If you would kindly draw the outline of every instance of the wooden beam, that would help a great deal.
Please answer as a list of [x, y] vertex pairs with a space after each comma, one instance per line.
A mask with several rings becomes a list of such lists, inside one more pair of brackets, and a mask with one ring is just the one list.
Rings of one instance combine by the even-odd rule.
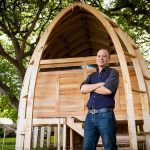
[[32, 65], [29, 65], [28, 67], [25, 75], [23, 84], [21, 92], [19, 105], [18, 112], [17, 128], [16, 142], [15, 149], [17, 150], [21, 150], [23, 149], [24, 137], [24, 128], [23, 124], [25, 123], [25, 119], [26, 107], [27, 97], [24, 95], [28, 95], [28, 91], [31, 75]]
[[51, 140], [51, 128], [53, 127], [47, 126], [47, 148], [49, 149], [50, 148]]
[[[134, 89], [133, 91], [142, 93], [141, 94], [142, 111], [143, 112], [144, 128], [145, 126], [144, 130], [147, 132], [150, 132], [150, 118], [149, 114], [150, 110], [148, 100], [148, 96], [146, 92], [146, 87], [142, 71], [140, 65], [140, 63], [138, 59], [138, 55], [136, 58], [135, 55], [137, 54], [134, 50], [130, 41], [131, 41], [129, 36], [122, 31], [123, 30], [116, 28], [118, 29], [115, 29], [118, 34], [120, 38], [123, 42], [125, 44], [126, 48], [127, 49], [129, 54], [131, 54], [131, 57], [134, 67], [136, 74], [137, 79], [139, 87], [139, 89]], [[147, 135], [146, 138], [147, 139], [146, 142], [147, 148], [150, 148], [150, 135]], [[133, 54], [134, 57], [132, 57]]]
[[44, 148], [44, 139], [45, 127], [41, 127], [41, 128], [40, 132], [41, 130], [40, 135], [40, 148]]
[[57, 127], [58, 131], [58, 139], [57, 146], [57, 150], [60, 150], [61, 144], [61, 143], [60, 139], [61, 141], [60, 136], [61, 132], [60, 119], [58, 117], [58, 129]]
[[128, 52], [126, 52], [124, 51], [125, 56], [128, 56], [132, 58], [136, 58], [136, 55], [131, 54]]
[[66, 140], [67, 133], [66, 128], [67, 130], [66, 123], [66, 119], [64, 117], [63, 122], [63, 139], [62, 137], [63, 141], [63, 150], [66, 150], [66, 143], [67, 145]]
[[73, 150], [73, 131], [71, 127], [70, 130], [70, 150]]
[[32, 122], [33, 126], [40, 126], [53, 125], [57, 125], [59, 122], [60, 120], [60, 124], [63, 124], [63, 120], [61, 117], [60, 119], [56, 118], [44, 118], [40, 119], [42, 118], [36, 119], [38, 118], [33, 118], [33, 124]]
[[[96, 56], [90, 56], [88, 57], [84, 57], [70, 58], [52, 59], [41, 60], [40, 63], [40, 65], [55, 64], [53, 65], [58, 64], [66, 64], [66, 66], [69, 66], [68, 62], [69, 63], [78, 63], [87, 62], [87, 64], [91, 64], [88, 62], [92, 61], [95, 62], [96, 65], [95, 58], [96, 60]], [[115, 63], [119, 62], [118, 57], [118, 56], [114, 54], [110, 56], [112, 57], [111, 58], [110, 63]]]
[[40, 48], [37, 53], [36, 56], [32, 69], [30, 83], [29, 87], [29, 91], [27, 103], [26, 116], [26, 125], [25, 136], [24, 145], [24, 149], [26, 149], [30, 150], [31, 144], [31, 134], [32, 124], [33, 108], [33, 104], [35, 89], [36, 79], [38, 71], [38, 69], [42, 53], [42, 48]]
[[34, 149], [37, 148], [37, 144], [38, 136], [38, 127], [34, 127], [33, 130], [33, 147]]
[[137, 89], [133, 89], [132, 87], [132, 91], [140, 93], [146, 93], [146, 91]]

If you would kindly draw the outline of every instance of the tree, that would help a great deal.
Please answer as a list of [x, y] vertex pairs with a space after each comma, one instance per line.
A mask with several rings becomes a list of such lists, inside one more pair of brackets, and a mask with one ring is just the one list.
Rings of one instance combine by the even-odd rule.
[[150, 51], [149, 53], [150, 45], [150, 12], [149, 14], [150, 8], [150, 4], [149, 0], [109, 0], [109, 4], [108, 2], [106, 3], [107, 0], [84, 0], [85, 2], [90, 4], [94, 7], [101, 11], [112, 19], [121, 27], [133, 38], [141, 49], [141, 52], [145, 58], [147, 64], [150, 70]]
[[130, 34], [130, 35], [137, 43], [141, 49], [141, 52], [145, 58], [148, 66], [150, 70], [150, 56], [149, 58], [150, 52], [149, 53], [150, 45], [150, 12], [149, 14], [150, 8], [150, 1], [148, 0], [124, 0], [126, 1], [120, 0], [113, 0], [108, 4], [107, 5], [105, 11], [105, 13], [113, 19], [126, 31]]
[[47, 0], [38, 0], [40, 1], [32, 0], [10, 0], [6, 1], [0, 1], [0, 38], [0, 63], [1, 61], [0, 68], [1, 69], [0, 76], [0, 89], [1, 97], [0, 95], [1, 102], [4, 98], [10, 101], [12, 107], [17, 110], [19, 102], [18, 100], [21, 86], [24, 76], [27, 64], [37, 44], [44, 29], [45, 29], [48, 22], [53, 19], [53, 18], [61, 8], [61, 0], [59, 1], [51, 0], [50, 2]]
[[[16, 110], [17, 110], [19, 102], [19, 97], [20, 91], [24, 76], [26, 68], [34, 49], [38, 42], [43, 32], [47, 26], [58, 12], [63, 8], [71, 3], [76, 0], [6, 0], [0, 0], [0, 63], [0, 94], [0, 103], [10, 105]], [[150, 31], [149, 22], [149, 13], [150, 3], [146, 0], [129, 0], [125, 1], [119, 0], [112, 0], [111, 4], [104, 4], [104, 0], [82, 0], [108, 15], [109, 17], [113, 19], [122, 27], [133, 37], [138, 40], [147, 33], [149, 35]], [[149, 42], [149, 38], [148, 35], [145, 39], [141, 39], [140, 42]], [[9, 109], [7, 106], [6, 108], [9, 113]], [[1, 112], [5, 109], [0, 109]]]

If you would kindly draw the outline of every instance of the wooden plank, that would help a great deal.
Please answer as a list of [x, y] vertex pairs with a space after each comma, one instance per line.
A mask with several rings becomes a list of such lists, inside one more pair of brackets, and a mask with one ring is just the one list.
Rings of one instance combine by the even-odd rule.
[[70, 150], [73, 150], [73, 131], [71, 127], [70, 130]]
[[55, 68], [64, 67], [68, 67], [73, 66], [71, 67], [76, 66], [80, 66], [83, 64], [79, 62], [73, 62], [71, 63], [61, 63], [60, 65], [60, 63], [46, 64], [42, 64], [41, 63], [40, 68]]
[[29, 150], [31, 145], [31, 136], [32, 120], [33, 106], [33, 102], [35, 90], [35, 86], [36, 80], [38, 69], [39, 64], [42, 53], [42, 47], [41, 47], [38, 52], [36, 56], [36, 58], [33, 65], [31, 76], [29, 90], [28, 98], [27, 102], [26, 117], [26, 129], [25, 134], [24, 149], [28, 149]]
[[[72, 100], [76, 102], [80, 101], [82, 98], [85, 103], [85, 104], [83, 104], [84, 109], [85, 107], [87, 101], [87, 97], [86, 100], [86, 102], [83, 97], [85, 96], [80, 93], [79, 87], [77, 87], [75, 90], [74, 88], [71, 92], [71, 86], [72, 81], [73, 83], [77, 81], [78, 83], [78, 78], [80, 77], [81, 79], [81, 73], [80, 75], [72, 73], [72, 71], [68, 72], [68, 74], [64, 74], [65, 70], [62, 74], [58, 75], [60, 76], [60, 94], [59, 100], [61, 105], [62, 105], [60, 110], [63, 111], [69, 111], [69, 109], [73, 110], [75, 110], [75, 107], [76, 103], [74, 105], [72, 102]], [[49, 102], [46, 99], [48, 99], [48, 96], [47, 98], [41, 97], [42, 100], [41, 103], [39, 101], [38, 104], [35, 100], [35, 106], [44, 106], [44, 104], [47, 105], [46, 102]], [[39, 109], [35, 109], [35, 113], [45, 112], [46, 113], [54, 111], [54, 110], [55, 109], [46, 111], [46, 109], [39, 107]], [[124, 91], [123, 93], [120, 92], [121, 98], [120, 108], [122, 106], [126, 108], [125, 103], [125, 96], [124, 99], [124, 103], [122, 103], [123, 101], [123, 95], [125, 95]], [[133, 67], [129, 67], [130, 77], [134, 77], [135, 73], [133, 71]], [[140, 104], [136, 102], [135, 105], [135, 109], [139, 109]], [[136, 81], [135, 82], [134, 80], [133, 85], [137, 86]], [[69, 103], [72, 104], [73, 104], [71, 107], [69, 108]], [[122, 86], [120, 86], [119, 87], [120, 90], [124, 87]], [[122, 85], [123, 83], [123, 81], [120, 81], [120, 84]], [[85, 68], [84, 71], [89, 71], [89, 70]], [[79, 82], [79, 85], [84, 79], [84, 75], [82, 81]], [[82, 106], [78, 109], [82, 110]], [[63, 88], [62, 89], [61, 84], [63, 84]], [[45, 87], [48, 91], [49, 91], [47, 87]], [[74, 98], [70, 99], [70, 96]], [[50, 73], [48, 73], [49, 75], [50, 78]], [[70, 91], [68, 94], [68, 90]], [[134, 98], [135, 100], [138, 98]], [[95, 70], [90, 71], [91, 72]], [[65, 85], [66, 83], [67, 85], [67, 86]], [[76, 93], [75, 91], [77, 89]], [[55, 105], [51, 106], [54, 107], [54, 106]], [[119, 72], [121, 71], [120, 69]], [[121, 72], [120, 75], [121, 77]], [[43, 86], [42, 89], [44, 88]], [[74, 109], [71, 108], [73, 107]], [[121, 78], [120, 80], [122, 80]], [[38, 100], [40, 101], [40, 99]], [[46, 101], [44, 101], [45, 99]], [[81, 106], [82, 104], [81, 102]], [[48, 106], [47, 108], [49, 108]], [[57, 75], [57, 72], [56, 73]], [[55, 78], [55, 75], [54, 76]], [[74, 94], [76, 95], [73, 95]], [[51, 102], [52, 104], [52, 101]]]
[[33, 134], [33, 148], [37, 148], [37, 144], [38, 136], [38, 127], [34, 127]]
[[54, 108], [51, 106], [34, 106], [34, 109], [37, 110], [53, 110], [54, 109], [55, 111], [55, 106]]
[[[146, 83], [147, 90], [148, 94], [148, 98], [149, 108], [150, 106], [150, 82], [149, 77], [150, 79], [150, 73], [147, 67], [147, 65], [146, 65], [144, 60], [139, 50], [137, 49], [135, 49], [137, 56], [139, 60], [140, 65], [142, 70], [143, 76], [146, 77], [145, 83]], [[150, 109], [149, 112], [150, 114]]]
[[138, 80], [137, 79], [139, 86], [139, 87], [141, 91], [146, 91], [145, 85], [142, 72], [141, 69], [138, 59], [136, 59], [136, 54], [133, 48], [132, 47], [132, 46], [129, 40], [129, 36], [122, 31], [121, 29], [117, 28], [115, 29], [117, 33], [124, 43], [128, 51], [128, 54], [127, 55], [131, 56], [135, 71], [136, 71], [136, 76]]
[[[91, 56], [87, 57], [83, 57], [71, 58], [52, 59], [41, 60], [40, 63], [41, 67], [43, 64], [43, 66], [45, 65], [52, 64], [55, 66], [53, 67], [58, 67], [54, 65], [58, 65], [57, 64], [63, 65], [66, 66], [64, 65], [68, 66], [75, 64], [81, 65], [83, 62], [87, 62], [87, 64], [91, 64], [88, 62], [92, 62], [91, 61], [95, 63], [93, 64], [96, 64], [96, 60], [95, 62], [96, 56]], [[110, 63], [114, 63], [119, 61], [117, 55], [113, 54], [112, 53]], [[57, 66], [59, 67], [59, 65]], [[69, 64], [70, 62], [70, 65]]]
[[40, 138], [40, 148], [43, 148], [44, 146], [44, 137], [45, 127], [41, 127]]
[[21, 92], [19, 105], [18, 112], [17, 128], [16, 142], [15, 149], [18, 150], [22, 150], [23, 148], [24, 138], [24, 134], [21, 133], [24, 133], [24, 127], [21, 125], [25, 123], [24, 121], [25, 117], [26, 105], [27, 98], [26, 95], [28, 94], [28, 90], [30, 81], [32, 66], [30, 64], [28, 67], [25, 75], [23, 84]]
[[[57, 76], [57, 82], [56, 82], [56, 111], [58, 111], [59, 112], [60, 111], [59, 91], [60, 91], [59, 89], [60, 89], [60, 85], [59, 85], [59, 75]], [[60, 138], [58, 137], [58, 138]], [[59, 147], [59, 145], [58, 146]], [[58, 140], [59, 140], [59, 139]]]
[[35, 61], [36, 55], [41, 47], [41, 44], [43, 46], [44, 44], [45, 48], [42, 49], [43, 53], [46, 48], [46, 41], [47, 41], [49, 36], [53, 29], [53, 27], [54, 29], [56, 25], [59, 21], [61, 17], [62, 19], [62, 16], [66, 16], [65, 15], [68, 11], [72, 9], [72, 8], [71, 4], [70, 6], [64, 9], [62, 9], [62, 10], [53, 20], [50, 25], [51, 26], [48, 26], [47, 30], [46, 30], [40, 39], [40, 42], [39, 40], [37, 47], [36, 45], [36, 49], [35, 49], [30, 61], [31, 63], [34, 59]]
[[131, 58], [136, 58], [135, 52], [134, 54], [124, 51], [124, 54], [125, 56], [129, 56]]
[[66, 131], [67, 127], [66, 126], [66, 120], [67, 119], [63, 118], [63, 139], [62, 137], [63, 141], [63, 150], [66, 150], [66, 135], [67, 137]]
[[68, 111], [64, 112], [33, 112], [33, 116], [34, 118], [38, 117], [36, 118], [40, 117], [39, 118], [54, 117], [58, 116], [61, 117], [71, 116], [82, 115], [86, 115], [86, 111], [79, 111], [81, 112], [72, 111], [66, 112]]
[[[42, 118], [36, 119], [38, 118], [33, 118], [33, 126], [37, 126], [50, 125], [57, 125], [59, 121], [58, 118], [44, 118], [40, 119]], [[63, 120], [64, 119], [60, 118], [60, 124], [63, 124]]]
[[57, 131], [58, 135], [57, 148], [57, 150], [60, 150], [61, 145], [60, 136], [61, 132], [60, 119], [58, 117], [58, 129], [57, 127], [58, 131], [58, 133]]
[[[139, 86], [139, 91], [138, 89], [134, 89], [134, 91], [139, 92], [141, 92], [140, 99], [141, 97], [142, 108], [144, 123], [144, 125], [145, 129], [143, 129], [147, 132], [150, 132], [150, 118], [149, 114], [150, 110], [148, 102], [148, 97], [146, 91], [146, 87], [144, 79], [140, 65], [140, 64], [139, 60], [135, 57], [136, 54], [130, 42], [130, 37], [126, 34], [125, 36], [125, 33], [120, 29], [116, 29], [116, 31], [124, 43], [126, 47], [131, 55], [131, 56], [134, 55], [134, 58], [133, 56], [132, 60], [136, 74], [135, 76], [137, 77], [137, 81]], [[147, 139], [146, 142], [147, 148], [150, 148], [150, 135], [147, 135]]]
[[49, 125], [47, 128], [47, 148], [49, 149], [50, 148], [51, 138], [51, 127]]
[[[87, 39], [87, 33], [91, 38], [90, 34], [94, 34], [95, 35], [99, 33], [101, 33], [101, 36], [96, 40], [89, 38], [88, 40], [95, 43], [94, 44], [95, 47], [95, 44], [100, 45], [109, 46], [110, 44], [109, 40], [108, 39], [108, 34], [106, 34], [106, 31], [101, 30], [99, 25], [98, 24], [99, 28], [96, 29], [96, 30], [90, 27], [90, 32], [88, 32], [85, 30], [80, 30], [83, 29], [81, 21], [80, 21], [74, 26], [75, 25], [70, 26], [63, 29], [62, 27], [58, 29], [64, 30], [65, 29], [66, 32], [63, 31], [63, 34], [65, 34], [65, 36], [62, 35], [62, 31], [61, 33], [55, 33], [55, 39], [58, 39], [54, 41], [53, 42], [53, 38], [51, 38], [52, 42], [48, 45], [47, 49], [51, 50], [49, 52], [49, 54], [47, 51], [45, 55], [50, 55], [50, 58], [56, 58], [57, 54], [58, 54], [59, 57], [57, 58], [61, 58], [62, 54], [63, 56], [63, 51], [65, 56], [69, 51], [74, 52], [76, 52], [71, 50], [75, 49], [78, 50], [77, 47], [80, 48], [82, 45], [82, 43], [85, 43]], [[79, 37], [76, 37], [79, 35], [73, 34], [78, 32], [81, 31], [83, 32], [83, 35]], [[75, 32], [71, 34], [71, 36], [69, 35], [72, 29]], [[65, 38], [69, 36], [72, 38]], [[80, 44], [80, 47], [78, 47], [79, 45], [77, 44]], [[100, 37], [103, 36], [103, 39]], [[98, 40], [98, 39], [102, 39], [103, 40]], [[55, 48], [55, 51], [51, 51], [54, 50]], [[60, 50], [65, 49], [62, 51]], [[56, 43], [58, 42], [59, 44]], [[88, 24], [90, 24], [89, 22]], [[88, 47], [88, 44], [87, 45]]]

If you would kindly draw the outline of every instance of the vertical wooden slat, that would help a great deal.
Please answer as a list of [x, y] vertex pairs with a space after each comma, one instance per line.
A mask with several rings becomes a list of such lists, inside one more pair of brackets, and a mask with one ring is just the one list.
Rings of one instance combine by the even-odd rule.
[[23, 84], [21, 92], [19, 106], [18, 113], [17, 128], [16, 142], [15, 149], [18, 150], [22, 150], [23, 148], [24, 138], [24, 134], [25, 130], [24, 132], [25, 128], [24, 130], [25, 119], [26, 107], [26, 103], [28, 96], [28, 90], [30, 82], [31, 73], [32, 67], [32, 65], [29, 65], [28, 67], [25, 75]]
[[59, 80], [59, 75], [60, 74], [56, 75], [57, 80], [56, 85], [56, 111], [59, 112], [60, 111], [60, 107], [59, 94], [60, 89]]
[[57, 144], [58, 138], [58, 127], [54, 127], [54, 147], [57, 147], [58, 143]]
[[27, 102], [26, 117], [26, 122], [25, 127], [26, 125], [25, 136], [24, 145], [24, 149], [29, 150], [30, 150], [31, 146], [31, 134], [32, 130], [31, 132], [32, 126], [32, 119], [33, 107], [35, 87], [36, 81], [38, 70], [40, 59], [42, 54], [42, 50], [43, 48], [41, 47], [38, 52], [34, 61], [31, 74], [31, 79], [29, 89], [28, 99]]
[[37, 148], [37, 144], [38, 136], [38, 127], [34, 127], [33, 134], [33, 148]]
[[58, 139], [57, 150], [60, 150], [61, 145], [60, 140], [60, 129], [61, 131], [60, 122], [60, 118], [58, 118]]
[[41, 127], [40, 138], [40, 148], [43, 148], [44, 146], [44, 137], [45, 127]]
[[73, 150], [73, 131], [70, 127], [70, 150]]
[[66, 119], [64, 117], [63, 122], [63, 150], [66, 150]]
[[51, 138], [51, 127], [49, 125], [47, 128], [47, 148], [49, 149], [50, 148]]

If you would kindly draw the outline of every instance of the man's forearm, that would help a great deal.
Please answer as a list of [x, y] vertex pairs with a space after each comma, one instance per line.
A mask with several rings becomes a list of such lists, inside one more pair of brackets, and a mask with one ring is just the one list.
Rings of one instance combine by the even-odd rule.
[[88, 93], [89, 93], [95, 90], [103, 85], [102, 81], [101, 83], [91, 84], [85, 84], [81, 86], [81, 93], [85, 94]]
[[106, 95], [112, 94], [112, 92], [108, 89], [103, 86], [100, 87], [94, 90], [94, 92], [99, 94]]

